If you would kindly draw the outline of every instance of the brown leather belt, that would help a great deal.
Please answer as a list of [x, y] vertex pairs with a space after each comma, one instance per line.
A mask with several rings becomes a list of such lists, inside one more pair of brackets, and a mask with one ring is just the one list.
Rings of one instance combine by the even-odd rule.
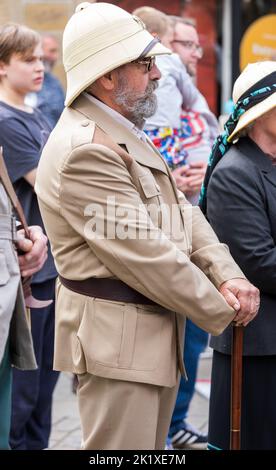
[[96, 278], [92, 277], [85, 280], [69, 280], [59, 275], [60, 282], [67, 288], [77, 293], [91, 297], [99, 298], [107, 300], [129, 303], [141, 304], [156, 305], [157, 304], [120, 280], [107, 278]]

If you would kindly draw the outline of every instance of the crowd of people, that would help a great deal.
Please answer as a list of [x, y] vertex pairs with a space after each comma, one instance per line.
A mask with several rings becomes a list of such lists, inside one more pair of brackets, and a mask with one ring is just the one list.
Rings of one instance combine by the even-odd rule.
[[[0, 27], [0, 141], [8, 176], [0, 165], [0, 412], [0, 449], [39, 450], [48, 448], [51, 425], [52, 396], [60, 371], [71, 372], [76, 377], [83, 449], [166, 449], [206, 448], [229, 450], [231, 342], [232, 322], [244, 327], [244, 362], [241, 449], [275, 449], [273, 401], [275, 387], [273, 369], [276, 356], [274, 336], [275, 273], [275, 239], [274, 207], [276, 147], [276, 62], [266, 61], [248, 65], [235, 82], [233, 93], [234, 108], [220, 136], [217, 120], [196, 85], [197, 65], [203, 54], [196, 26], [190, 19], [168, 15], [152, 7], [141, 7], [130, 13], [112, 4], [86, 2], [79, 5], [65, 27], [63, 38], [63, 61], [67, 82], [66, 94], [52, 71], [58, 56], [58, 40], [52, 35], [42, 36], [23, 25], [8, 23]], [[211, 384], [209, 435], [202, 433], [189, 422], [189, 406], [194, 393], [199, 357], [208, 344], [209, 333], [214, 351]], [[8, 178], [12, 183], [30, 228], [28, 234], [15, 219]], [[18, 337], [18, 327], [24, 333]]]

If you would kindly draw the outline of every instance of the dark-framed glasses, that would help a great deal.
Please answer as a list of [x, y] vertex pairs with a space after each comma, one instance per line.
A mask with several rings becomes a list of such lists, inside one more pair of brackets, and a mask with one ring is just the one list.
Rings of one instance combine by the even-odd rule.
[[203, 50], [202, 46], [199, 45], [192, 41], [186, 40], [176, 40], [176, 39], [171, 42], [182, 44], [181, 45], [187, 49], [194, 51], [192, 52], [197, 52], [198, 55], [201, 59], [203, 55]]
[[136, 64], [145, 65], [146, 67], [146, 71], [149, 72], [150, 72], [155, 64], [156, 60], [156, 57], [154, 56], [149, 56], [151, 57], [146, 57], [137, 59], [131, 62]]

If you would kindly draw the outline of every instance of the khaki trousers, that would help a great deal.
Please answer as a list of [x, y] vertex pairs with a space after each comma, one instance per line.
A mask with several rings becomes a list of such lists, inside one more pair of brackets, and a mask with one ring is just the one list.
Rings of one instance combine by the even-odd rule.
[[79, 380], [78, 395], [79, 407], [83, 436], [83, 449], [88, 450], [160, 450], [164, 449], [179, 384], [172, 388], [134, 382], [122, 381], [104, 378], [85, 373], [77, 376]]

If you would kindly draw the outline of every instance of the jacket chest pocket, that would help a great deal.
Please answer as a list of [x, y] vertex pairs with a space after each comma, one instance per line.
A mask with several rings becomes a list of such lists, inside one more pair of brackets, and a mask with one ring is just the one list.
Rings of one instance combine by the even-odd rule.
[[161, 228], [162, 224], [162, 215], [161, 210], [162, 198], [160, 188], [156, 182], [152, 174], [149, 171], [149, 173], [139, 176], [139, 181], [141, 190], [140, 193], [142, 199], [147, 209], [147, 211], [153, 223], [156, 227]]

